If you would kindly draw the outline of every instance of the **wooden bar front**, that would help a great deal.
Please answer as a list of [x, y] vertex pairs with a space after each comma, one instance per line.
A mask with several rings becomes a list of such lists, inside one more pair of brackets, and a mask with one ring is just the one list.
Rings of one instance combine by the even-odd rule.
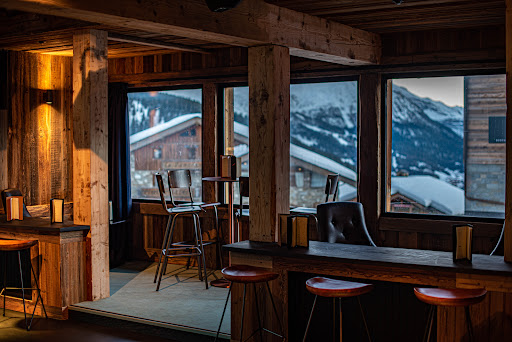
[[[30, 258], [35, 272], [38, 276], [40, 289], [48, 316], [57, 319], [67, 319], [67, 306], [76, 303], [86, 300], [86, 285], [85, 262], [86, 258], [85, 241], [89, 226], [75, 225], [70, 221], [51, 224], [48, 218], [24, 218], [24, 220], [7, 222], [4, 216], [0, 218], [0, 239], [31, 239], [38, 240], [38, 244], [30, 249]], [[6, 297], [6, 309], [23, 312], [22, 298]], [[28, 310], [32, 311], [36, 295], [35, 291], [32, 292], [32, 300], [27, 303]], [[36, 314], [42, 315], [42, 308], [38, 304]], [[28, 268], [23, 272], [31, 272]], [[34, 279], [31, 284], [35, 287]], [[20, 276], [16, 274], [11, 276]]]
[[[336, 244], [310, 241], [310, 247], [290, 249], [270, 243], [261, 243], [244, 241], [223, 247], [231, 253], [232, 264], [246, 264], [268, 268], [278, 272], [280, 276], [271, 286], [287, 337], [301, 335], [292, 331], [306, 329], [300, 323], [288, 320], [296, 313], [290, 312], [291, 300], [295, 302], [293, 307], [311, 307], [303, 304], [304, 298], [292, 297], [288, 290], [302, 285], [292, 283], [295, 274], [314, 274], [364, 280], [370, 283], [375, 282], [377, 287], [384, 282], [396, 287], [395, 292], [404, 284], [439, 287], [458, 288], [484, 287], [490, 292], [483, 303], [470, 307], [477, 340], [488, 341], [506, 341], [512, 334], [512, 265], [505, 262], [501, 256], [474, 255], [472, 264], [453, 264], [451, 252]], [[464, 312], [462, 308], [439, 307], [437, 313], [437, 341], [465, 341]], [[260, 304], [260, 312], [263, 306], [264, 322], [275, 331], [279, 331], [279, 326], [272, 312], [269, 299]], [[251, 332], [257, 325], [254, 302], [249, 296], [244, 331]], [[241, 286], [234, 285], [232, 292], [232, 313], [241, 312], [242, 298]], [[239, 341], [240, 314], [232, 314], [232, 341]], [[400, 322], [396, 322], [389, 330], [406, 329]], [[326, 329], [332, 329], [332, 322], [326, 319], [322, 323]], [[379, 311], [384, 308], [368, 307], [366, 311]], [[379, 341], [387, 341], [385, 335], [378, 335]], [[423, 330], [417, 332], [418, 341], [422, 338]], [[399, 308], [404, 303], [388, 303]]]

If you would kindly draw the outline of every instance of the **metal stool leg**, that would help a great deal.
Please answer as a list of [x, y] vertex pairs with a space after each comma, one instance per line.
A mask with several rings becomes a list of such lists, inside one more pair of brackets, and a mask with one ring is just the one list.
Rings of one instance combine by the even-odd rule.
[[220, 264], [220, 268], [223, 269], [223, 262], [221, 246], [223, 239], [221, 236], [221, 231], [219, 228], [218, 215], [218, 211], [217, 206], [214, 206], [215, 216], [215, 228], [217, 232], [217, 244], [219, 259]]
[[469, 306], [466, 306], [465, 309], [465, 313], [467, 325], [467, 328], [469, 336], [469, 340], [470, 342], [474, 341], [473, 329], [470, 315]]
[[246, 288], [247, 286], [244, 282], [243, 304], [242, 309], [241, 323], [240, 334], [240, 341], [243, 341], [243, 334], [244, 318], [245, 310], [246, 292]]
[[429, 342], [430, 340], [432, 327], [433, 323], [435, 306], [431, 305], [429, 309], [427, 323], [423, 339], [424, 342]]
[[28, 332], [30, 329], [30, 325], [29, 327], [26, 314], [25, 301], [25, 292], [24, 287], [23, 276], [21, 260], [21, 254], [19, 250], [18, 253], [18, 257], [20, 276], [22, 293], [23, 305], [24, 310], [25, 322], [27, 330]]
[[305, 342], [307, 337], [308, 332], [312, 318], [314, 310], [316, 305], [317, 299], [317, 297], [319, 296], [315, 295], [314, 303], [313, 304], [308, 321], [305, 333], [303, 338], [303, 342]]
[[369, 342], [371, 342], [372, 341], [370, 335], [367, 323], [365, 316], [360, 300], [359, 296], [357, 296], [357, 300], [359, 305], [360, 310], [363, 320], [365, 328]]
[[270, 289], [269, 284], [270, 283], [266, 282], [266, 286], [271, 300], [272, 306], [280, 327], [281, 333], [283, 335], [279, 336], [283, 338], [283, 341], [287, 340], [286, 339], [284, 336], [284, 331], [283, 326], [279, 317], [280, 317], [277, 311], [271, 290]]
[[174, 215], [172, 219], [170, 235], [168, 237], [167, 242], [165, 248], [164, 259], [164, 263], [160, 269], [160, 272], [157, 285], [156, 291], [160, 290], [159, 289], [163, 273], [165, 272], [164, 270], [166, 267], [168, 259], [168, 250], [172, 241], [172, 236], [174, 228], [177, 215]]
[[261, 322], [260, 314], [259, 309], [259, 304], [257, 293], [256, 285], [257, 284], [253, 283], [253, 290], [254, 290], [256, 310], [258, 319], [258, 324], [259, 328], [258, 328], [260, 336], [260, 341], [264, 341], [263, 338], [263, 330]]
[[208, 281], [207, 276], [208, 278], [206, 264], [205, 259], [204, 248], [202, 238], [202, 233], [201, 226], [199, 218], [199, 217], [196, 213], [197, 219], [197, 228], [199, 239], [201, 254], [202, 264], [204, 273], [205, 281], [205, 285], [207, 290], [208, 288]]
[[224, 317], [227, 306], [229, 299], [233, 283], [230, 283], [228, 294], [226, 300], [220, 322], [217, 332], [214, 342], [216, 342], [218, 338], [222, 324]]
[[199, 249], [199, 253], [196, 257], [197, 258], [198, 276], [200, 281], [203, 281], [203, 275], [201, 269], [202, 265], [201, 264], [201, 256], [200, 254], [203, 254], [203, 250], [200, 248], [198, 234], [200, 234], [200, 232], [198, 232], [197, 225], [197, 221], [196, 214], [193, 214], [194, 233], [195, 245], [196, 250]]
[[[167, 243], [167, 239], [169, 235], [169, 231], [171, 220], [172, 222], [172, 218], [173, 217], [169, 216], [165, 231], [161, 250], [163, 251]], [[156, 270], [154, 279], [154, 283], [156, 283], [159, 271], [159, 269], [161, 265], [162, 257], [162, 253], [160, 253], [159, 259]]]
[[3, 316], [5, 317], [6, 296], [6, 274], [7, 260], [7, 256], [5, 252], [3, 254], [3, 290], [2, 288], [3, 296]]

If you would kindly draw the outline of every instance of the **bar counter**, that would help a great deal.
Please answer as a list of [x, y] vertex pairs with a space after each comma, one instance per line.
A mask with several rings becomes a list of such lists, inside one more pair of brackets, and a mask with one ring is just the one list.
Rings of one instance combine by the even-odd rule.
[[[86, 267], [86, 237], [90, 226], [76, 225], [71, 221], [65, 221], [61, 223], [51, 223], [49, 218], [26, 217], [22, 220], [7, 221], [5, 216], [0, 216], [0, 239], [27, 239], [38, 240], [38, 244], [30, 249], [30, 259], [35, 271], [39, 278], [39, 283], [48, 316], [57, 319], [67, 319], [67, 305], [87, 300]], [[12, 310], [23, 312], [22, 298], [6, 297], [6, 308]], [[33, 301], [29, 300], [27, 307], [29, 311], [33, 311]], [[36, 314], [42, 314], [41, 306], [37, 305]], [[19, 277], [17, 272], [9, 276]], [[36, 299], [34, 290], [31, 298]], [[30, 272], [28, 266], [23, 272]]]
[[[245, 241], [223, 246], [230, 254], [232, 264], [246, 264], [268, 268], [279, 274], [279, 278], [271, 284], [278, 308], [284, 322], [285, 335], [294, 341], [300, 334], [295, 327], [302, 327], [303, 323], [300, 319], [303, 314], [295, 311], [310, 307], [305, 298], [310, 295], [304, 289], [304, 279], [312, 275], [323, 275], [371, 283], [375, 283], [376, 295], [380, 295], [378, 289], [386, 286], [390, 288], [386, 295], [391, 294], [384, 305], [382, 298], [372, 297], [368, 310], [381, 313], [383, 321], [389, 315], [396, 315], [402, 308], [410, 312], [405, 316], [421, 316], [422, 304], [412, 295], [412, 287], [416, 285], [452, 288], [466, 288], [485, 287], [489, 292], [485, 301], [471, 308], [477, 335], [489, 336], [489, 331], [496, 336], [495, 341], [507, 340], [512, 332], [512, 264], [505, 263], [502, 256], [474, 255], [472, 263], [454, 263], [451, 252], [338, 244], [310, 241], [309, 248], [293, 248], [281, 247], [273, 243], [266, 243]], [[465, 340], [464, 312], [462, 308], [438, 307], [437, 331], [438, 341], [461, 341]], [[233, 286], [232, 312], [240, 312], [242, 294], [239, 286]], [[396, 331], [387, 333], [384, 328], [379, 331], [379, 341], [386, 341], [386, 333], [392, 341], [403, 340]], [[280, 330], [266, 302], [265, 307], [266, 322], [274, 329]], [[238, 340], [239, 315], [232, 315], [232, 340]], [[421, 317], [416, 319], [416, 331], [408, 334], [422, 336], [421, 325], [423, 321]], [[254, 313], [250, 314], [245, 322], [257, 327], [257, 320]], [[332, 322], [326, 319], [324, 329], [331, 329]], [[403, 321], [404, 331], [409, 323]], [[390, 308], [390, 313], [385, 312]]]

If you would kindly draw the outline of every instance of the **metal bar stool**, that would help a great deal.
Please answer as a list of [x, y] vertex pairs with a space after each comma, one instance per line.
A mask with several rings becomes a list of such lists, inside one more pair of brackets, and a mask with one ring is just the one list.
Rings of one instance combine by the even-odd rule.
[[360, 310], [363, 320], [368, 339], [371, 342], [371, 339], [366, 320], [360, 301], [359, 296], [369, 292], [373, 289], [373, 284], [367, 284], [333, 279], [321, 277], [317, 277], [306, 280], [306, 287], [308, 291], [315, 295], [314, 302], [310, 314], [303, 340], [305, 342], [306, 340], [311, 321], [316, 304], [318, 296], [333, 298], [334, 308], [336, 308], [336, 301], [338, 298], [339, 311], [341, 315], [341, 298], [353, 297], [357, 298]]
[[[26, 329], [28, 332], [31, 328], [33, 320], [39, 299], [41, 299], [41, 304], [46, 318], [48, 318], [44, 305], [39, 286], [37, 277], [30, 262], [30, 268], [37, 288], [24, 288], [23, 273], [21, 259], [21, 251], [29, 249], [38, 244], [38, 240], [0, 240], [0, 251], [5, 252], [17, 252], [21, 284], [21, 288], [10, 287], [6, 287], [6, 257], [4, 254], [4, 265], [3, 286], [0, 295], [3, 295], [3, 316], [5, 316], [6, 297], [5, 290], [22, 290], [22, 295]], [[27, 317], [25, 301], [25, 290], [37, 290], [37, 296], [30, 322], [28, 322]]]
[[427, 342], [430, 341], [436, 306], [447, 306], [464, 307], [465, 309], [466, 324], [470, 342], [474, 340], [473, 331], [469, 309], [469, 306], [482, 302], [485, 298], [487, 291], [484, 289], [454, 289], [432, 288], [414, 288], [414, 292], [417, 298], [425, 303], [430, 304], [430, 308], [426, 327], [423, 340]]
[[[165, 198], [165, 192], [163, 180], [161, 174], [157, 173], [156, 178], [158, 185], [162, 206], [169, 216], [162, 244], [162, 251], [160, 254], [155, 274], [154, 280], [155, 284], [158, 280], [156, 291], [158, 291], [160, 287], [162, 277], [166, 270], [168, 258], [173, 257], [185, 257], [196, 256], [198, 264], [198, 272], [199, 280], [203, 282], [203, 274], [201, 270], [201, 264], [204, 271], [204, 280], [206, 289], [208, 289], [207, 273], [204, 252], [202, 236], [200, 228], [199, 214], [203, 209], [199, 206], [175, 207], [168, 207]], [[177, 217], [181, 215], [192, 215], [194, 223], [194, 242], [172, 242], [174, 229]], [[179, 252], [179, 254], [169, 255], [173, 251]]]
[[[259, 332], [261, 341], [263, 341], [263, 332], [266, 332], [281, 338], [285, 342], [284, 332], [282, 324], [278, 314], [268, 282], [277, 278], [278, 274], [267, 270], [263, 268], [245, 265], [237, 265], [224, 268], [222, 271], [223, 277], [233, 283], [240, 283], [244, 284], [244, 291], [242, 309], [240, 335], [240, 341], [243, 342], [248, 340]], [[262, 327], [260, 314], [259, 311], [258, 299], [256, 287], [256, 283], [261, 283], [265, 282], [270, 297], [274, 312], [278, 320], [281, 332], [281, 335]], [[244, 340], [243, 337], [244, 317], [247, 285], [252, 283], [253, 285], [258, 322], [258, 328], [249, 337]], [[216, 336], [215, 341], [217, 341], [231, 292], [232, 285], [230, 286], [219, 326]]]

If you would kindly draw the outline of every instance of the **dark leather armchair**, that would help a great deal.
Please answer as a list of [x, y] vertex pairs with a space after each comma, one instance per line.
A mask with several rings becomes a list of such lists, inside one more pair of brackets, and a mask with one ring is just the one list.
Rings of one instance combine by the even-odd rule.
[[366, 245], [376, 246], [369, 234], [365, 223], [363, 207], [361, 203], [355, 202], [331, 202], [317, 205], [318, 233], [319, 241], [333, 243], [342, 243]]
[[[1, 191], [1, 197], [4, 210], [5, 210], [6, 206], [6, 200], [8, 197], [15, 196], [23, 196], [20, 190], [18, 189], [6, 189]], [[23, 203], [23, 216], [26, 217], [31, 217], [31, 216], [27, 209], [25, 205], [25, 203]]]

